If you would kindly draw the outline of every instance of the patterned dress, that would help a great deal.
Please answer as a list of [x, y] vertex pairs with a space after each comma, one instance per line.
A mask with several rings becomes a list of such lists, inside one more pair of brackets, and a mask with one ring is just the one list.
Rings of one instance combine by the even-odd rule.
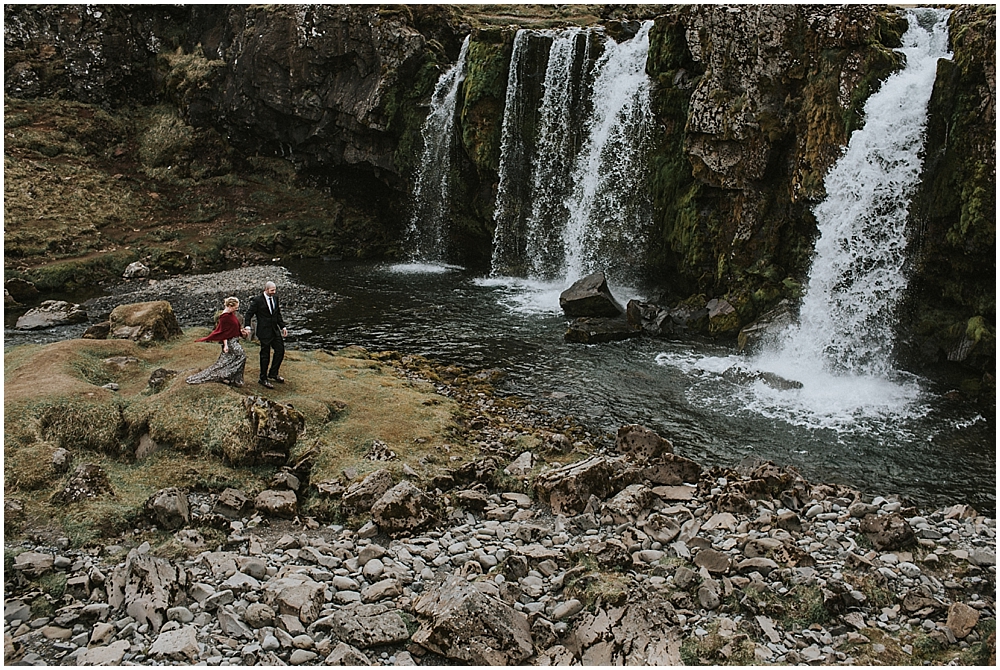
[[212, 382], [218, 382], [236, 386], [242, 386], [246, 359], [246, 355], [240, 343], [240, 323], [235, 313], [223, 312], [215, 329], [209, 336], [195, 341], [227, 341], [229, 352], [223, 351], [215, 363], [204, 370], [187, 378], [187, 384], [198, 384]]

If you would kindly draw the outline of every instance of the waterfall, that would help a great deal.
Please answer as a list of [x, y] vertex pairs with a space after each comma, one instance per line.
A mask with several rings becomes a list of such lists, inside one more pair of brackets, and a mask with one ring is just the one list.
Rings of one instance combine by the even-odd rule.
[[948, 58], [947, 10], [924, 9], [907, 12], [909, 27], [903, 38], [904, 69], [890, 76], [868, 100], [864, 110], [865, 125], [851, 136], [847, 150], [825, 178], [827, 197], [815, 210], [820, 235], [800, 312], [800, 324], [786, 333], [779, 356], [801, 366], [822, 364], [829, 372], [881, 376], [891, 373], [896, 309], [906, 287], [907, 209], [920, 176], [927, 108], [940, 58]]
[[577, 160], [573, 176], [574, 192], [566, 203], [569, 215], [564, 231], [564, 278], [569, 282], [598, 269], [606, 269], [610, 277], [622, 282], [635, 281], [631, 271], [642, 264], [641, 251], [650, 219], [645, 155], [652, 127], [650, 100], [651, 83], [645, 71], [649, 42], [648, 33], [654, 22], [646, 21], [632, 39], [621, 44], [609, 43], [595, 67], [596, 72], [592, 95], [593, 111], [589, 126], [589, 136]]
[[457, 96], [465, 76], [467, 51], [469, 47], [470, 37], [466, 36], [456, 63], [441, 75], [432, 94], [430, 110], [422, 127], [423, 150], [412, 201], [413, 205], [407, 239], [411, 260], [423, 263], [442, 263], [446, 260], [447, 246], [447, 214], [450, 208], [449, 195], [451, 183], [452, 161]]
[[[602, 56], [589, 69], [591, 32], [576, 28], [556, 32], [520, 30], [515, 37], [502, 125], [500, 179], [494, 215], [496, 225], [492, 269], [492, 276], [520, 273], [535, 279], [561, 279], [567, 283], [598, 269], [611, 270], [612, 276], [622, 277], [635, 264], [650, 217], [646, 183], [645, 152], [651, 128], [650, 82], [645, 73], [650, 22], [645, 22], [633, 38], [619, 44], [607, 38]], [[525, 55], [533, 38], [550, 38], [540, 102], [534, 110], [529, 101]], [[531, 115], [536, 116], [532, 137], [524, 136]]]

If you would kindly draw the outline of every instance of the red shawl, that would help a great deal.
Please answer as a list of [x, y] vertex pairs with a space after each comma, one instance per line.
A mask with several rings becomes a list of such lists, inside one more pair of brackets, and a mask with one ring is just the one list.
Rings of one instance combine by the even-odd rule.
[[195, 341], [211, 341], [220, 342], [228, 340], [241, 335], [240, 328], [240, 324], [234, 312], [223, 312], [220, 316], [217, 324], [214, 330], [207, 336], [203, 338], [199, 338]]

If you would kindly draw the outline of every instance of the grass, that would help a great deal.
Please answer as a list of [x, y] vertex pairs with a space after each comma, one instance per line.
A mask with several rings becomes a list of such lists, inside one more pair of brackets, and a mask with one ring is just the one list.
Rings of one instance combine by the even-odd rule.
[[755, 644], [750, 636], [743, 634], [737, 634], [727, 637], [719, 634], [719, 622], [713, 622], [708, 628], [708, 634], [704, 636], [691, 635], [683, 641], [680, 650], [681, 659], [685, 665], [727, 665], [746, 666], [756, 664], [754, 654]]
[[[236, 389], [219, 384], [187, 385], [184, 378], [215, 361], [216, 349], [193, 340], [209, 331], [199, 327], [170, 342], [143, 348], [129, 341], [69, 340], [44, 346], [30, 345], [5, 352], [5, 493], [23, 500], [28, 526], [49, 526], [78, 546], [135, 525], [147, 498], [165, 486], [215, 491], [234, 486], [253, 496], [265, 487], [275, 467], [235, 465], [245, 425], [244, 396], [258, 392], [255, 386]], [[269, 399], [292, 406], [305, 417], [305, 430], [292, 450], [292, 458], [315, 446], [319, 451], [310, 478], [315, 482], [339, 478], [346, 467], [355, 468], [359, 479], [378, 468], [387, 467], [399, 481], [405, 465], [429, 479], [438, 473], [438, 465], [451, 468], [473, 459], [477, 450], [455, 439], [457, 404], [435, 393], [432, 384], [401, 378], [390, 366], [357, 349], [332, 354], [321, 351], [287, 351], [283, 370], [290, 382], [264, 393]], [[73, 464], [94, 463], [107, 471], [114, 493], [64, 507], [51, 502], [52, 495], [62, 487], [67, 476], [52, 471], [51, 453], [61, 446], [73, 453]], [[162, 367], [180, 372], [158, 395], [146, 393], [149, 372]], [[385, 442], [399, 458], [386, 462], [367, 461], [362, 457], [375, 439]], [[141, 462], [133, 457], [140, 437], [147, 433], [162, 448]], [[325, 517], [340, 515], [335, 504], [306, 499], [305, 508]], [[121, 368], [103, 361], [120, 355], [139, 359]], [[110, 381], [120, 385], [116, 394], [99, 386]], [[248, 345], [248, 358], [253, 365], [256, 345]]]

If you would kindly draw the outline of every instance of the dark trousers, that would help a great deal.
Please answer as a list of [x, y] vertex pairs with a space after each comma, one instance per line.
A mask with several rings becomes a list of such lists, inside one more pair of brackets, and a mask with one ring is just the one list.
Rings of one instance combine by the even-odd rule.
[[[260, 365], [260, 379], [264, 380], [268, 377], [275, 377], [279, 376], [279, 368], [283, 359], [285, 350], [282, 338], [275, 338], [266, 343], [261, 342], [260, 347], [259, 359]], [[271, 352], [272, 348], [274, 352], [273, 361], [271, 358]]]

